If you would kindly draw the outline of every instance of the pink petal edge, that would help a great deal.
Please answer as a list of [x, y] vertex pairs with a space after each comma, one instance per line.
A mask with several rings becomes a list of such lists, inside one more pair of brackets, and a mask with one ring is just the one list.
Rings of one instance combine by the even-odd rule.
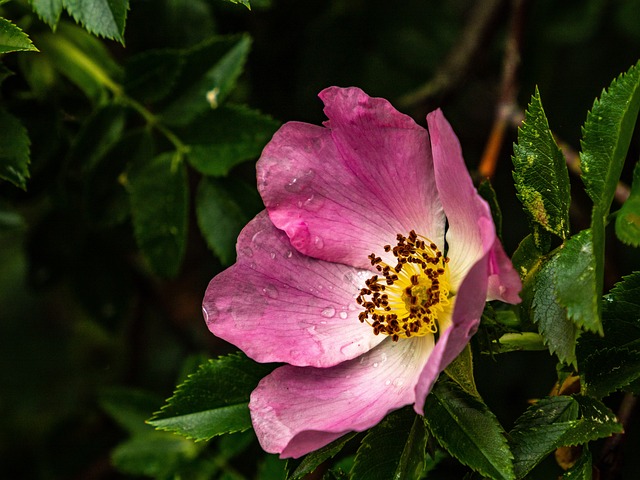
[[433, 347], [433, 337], [418, 337], [400, 342], [393, 342], [388, 337], [378, 347], [357, 358], [330, 368], [303, 368], [286, 365], [277, 369], [262, 380], [252, 394], [249, 406], [254, 428], [263, 449], [271, 453], [280, 453], [282, 458], [291, 457], [296, 458], [324, 446], [348, 431], [363, 431], [377, 424], [391, 411], [414, 402], [414, 386]]

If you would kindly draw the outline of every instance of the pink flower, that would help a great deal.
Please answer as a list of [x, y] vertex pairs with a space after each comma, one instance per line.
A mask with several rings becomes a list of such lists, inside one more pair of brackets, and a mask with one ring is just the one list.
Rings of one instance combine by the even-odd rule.
[[412, 403], [416, 412], [422, 415], [425, 399], [440, 372], [462, 351], [477, 328], [486, 301], [496, 299], [511, 303], [519, 302], [520, 280], [497, 238], [489, 207], [476, 191], [464, 163], [457, 137], [439, 109], [427, 115], [428, 131], [394, 109], [387, 100], [369, 97], [359, 89], [331, 87], [320, 93], [328, 119], [323, 127], [295, 122], [284, 124], [265, 148], [257, 165], [258, 187], [267, 208], [242, 230], [237, 243], [237, 263], [211, 280], [202, 305], [210, 331], [233, 344], [257, 361], [286, 363], [264, 378], [252, 393], [249, 406], [255, 431], [264, 450], [286, 457], [298, 457], [323, 446], [350, 431], [363, 431], [375, 425], [390, 411]]

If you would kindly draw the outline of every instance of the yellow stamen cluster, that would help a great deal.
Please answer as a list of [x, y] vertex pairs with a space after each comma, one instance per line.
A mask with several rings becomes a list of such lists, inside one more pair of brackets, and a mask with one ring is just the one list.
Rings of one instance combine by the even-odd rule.
[[398, 262], [393, 268], [383, 262], [381, 258], [372, 253], [368, 258], [381, 275], [375, 274], [365, 282], [366, 287], [362, 288], [356, 300], [364, 309], [359, 315], [360, 321], [370, 324], [376, 335], [382, 333], [392, 337], [393, 341], [414, 336], [421, 336], [437, 333], [437, 317], [449, 303], [448, 258], [444, 257], [435, 244], [427, 240], [422, 239], [412, 230], [407, 237], [397, 234], [397, 245], [393, 248], [389, 245], [384, 246], [385, 252], [391, 252]]

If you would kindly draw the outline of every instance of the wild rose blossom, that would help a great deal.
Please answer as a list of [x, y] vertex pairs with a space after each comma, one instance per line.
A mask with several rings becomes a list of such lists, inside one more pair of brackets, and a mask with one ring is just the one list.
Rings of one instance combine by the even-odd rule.
[[521, 282], [497, 238], [489, 207], [474, 188], [463, 159], [458, 139], [439, 109], [427, 115], [428, 132], [383, 99], [369, 97], [359, 89], [331, 87], [320, 93], [328, 119], [322, 127], [298, 122], [284, 124], [263, 151], [257, 165], [258, 187], [267, 208], [244, 228], [237, 241], [237, 262], [210, 282], [202, 305], [208, 326], [214, 334], [234, 344], [257, 362], [285, 362], [262, 380], [252, 394], [249, 406], [255, 431], [264, 450], [286, 457], [298, 457], [323, 446], [350, 431], [362, 431], [376, 425], [388, 412], [413, 403], [416, 413], [423, 414], [424, 400], [441, 371], [462, 351], [476, 330], [486, 301], [496, 299], [517, 304]]

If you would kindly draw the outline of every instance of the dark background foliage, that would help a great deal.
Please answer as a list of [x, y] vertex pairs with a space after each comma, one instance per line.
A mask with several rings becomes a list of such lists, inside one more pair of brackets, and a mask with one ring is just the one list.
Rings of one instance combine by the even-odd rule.
[[[75, 84], [37, 61], [41, 53], [24, 52], [5, 55], [4, 64], [16, 73], [2, 82], [1, 98], [9, 111], [23, 122], [31, 139], [31, 177], [24, 192], [8, 182], [0, 183], [0, 474], [4, 478], [62, 478], [95, 479], [141, 476], [145, 472], [119, 457], [118, 469], [111, 462], [114, 449], [129, 438], [125, 420], [109, 413], [123, 387], [139, 392], [138, 404], [131, 406], [132, 416], [154, 413], [172, 393], [174, 386], [202, 360], [235, 350], [208, 333], [199, 308], [208, 280], [233, 260], [233, 241], [241, 226], [262, 207], [255, 191], [254, 162], [260, 150], [248, 152], [244, 162], [231, 166], [223, 179], [212, 178], [198, 188], [203, 174], [192, 168], [185, 173], [190, 194], [186, 253], [176, 275], [158, 275], [141, 257], [135, 238], [122, 176], [129, 158], [145, 146], [138, 136], [143, 120], [130, 114], [118, 124], [121, 111], [104, 111]], [[372, 96], [383, 96], [422, 124], [427, 110], [441, 106], [459, 135], [470, 170], [477, 171], [501, 96], [503, 61], [511, 14], [509, 1], [495, 1], [495, 13], [464, 58], [462, 70], [454, 72], [444, 86], [422, 100], [410, 95], [442, 71], [452, 50], [473, 24], [475, 1], [292, 0], [252, 1], [252, 10], [219, 0], [131, 0], [124, 38], [126, 47], [109, 40], [101, 40], [118, 65], [129, 65], [136, 56], [152, 50], [190, 48], [214, 35], [247, 32], [253, 41], [248, 59], [229, 100], [247, 105], [282, 122], [294, 119], [318, 123], [324, 119], [317, 93], [327, 85], [359, 86]], [[576, 151], [585, 114], [605, 85], [640, 58], [640, 0], [532, 1], [526, 2], [522, 26], [521, 67], [517, 76], [517, 103], [524, 109], [537, 84], [552, 128], [557, 135]], [[477, 387], [508, 430], [530, 399], [547, 395], [556, 379], [554, 358], [547, 351], [477, 357]], [[215, 478], [270, 477], [270, 469], [278, 470], [276, 460], [258, 461], [255, 444], [236, 457], [230, 453], [246, 440], [216, 440], [209, 445], [175, 444], [175, 464], [202, 457], [200, 449], [214, 451], [197, 468]], [[509, 254], [528, 232], [527, 221], [514, 192], [510, 157], [517, 132], [511, 127], [504, 137], [493, 181], [504, 215], [502, 233]], [[219, 249], [209, 250], [196, 217], [197, 197], [207, 187], [214, 208], [228, 213], [219, 220]], [[617, 279], [640, 267], [638, 251], [612, 242], [607, 258], [606, 279]], [[0, 9], [29, 32], [37, 48], [39, 36], [51, 30], [34, 15], [26, 2], [9, 2]], [[93, 130], [132, 140], [106, 152], [98, 152], [102, 136], [84, 133], [90, 119], [107, 127]], [[575, 192], [571, 221], [576, 230], [588, 226], [589, 203], [585, 195]], [[441, 478], [461, 478], [456, 466], [443, 463]], [[89, 173], [83, 167], [92, 158], [111, 158]], [[552, 461], [536, 478], [558, 475]], [[637, 423], [629, 431], [628, 445], [638, 444]], [[630, 449], [626, 472], [640, 468]], [[640, 149], [636, 135], [631, 146], [630, 158], [637, 159]], [[171, 101], [147, 99], [150, 111]], [[155, 135], [156, 149], [163, 150], [168, 140]], [[619, 398], [613, 395], [608, 402], [615, 412]], [[156, 78], [159, 86], [174, 66]], [[631, 168], [622, 173], [627, 184], [631, 182]]]

